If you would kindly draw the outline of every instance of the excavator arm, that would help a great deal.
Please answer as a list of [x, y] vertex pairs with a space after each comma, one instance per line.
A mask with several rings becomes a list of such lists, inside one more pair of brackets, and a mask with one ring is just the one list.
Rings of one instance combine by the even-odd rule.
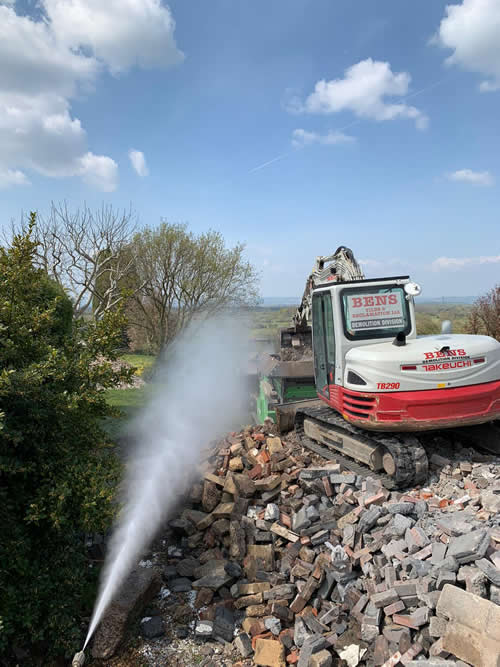
[[311, 273], [307, 280], [301, 303], [298, 308], [293, 318], [293, 325], [298, 332], [310, 326], [312, 315], [312, 293], [314, 288], [320, 284], [328, 282], [340, 282], [357, 280], [361, 280], [365, 277], [361, 268], [355, 258], [352, 250], [344, 246], [340, 246], [332, 255], [317, 257], [315, 264]]
[[312, 357], [312, 331], [311, 327], [312, 313], [312, 295], [314, 288], [323, 283], [362, 280], [365, 276], [351, 249], [341, 245], [334, 253], [328, 256], [318, 256], [312, 271], [307, 280], [301, 302], [292, 319], [292, 327], [281, 329], [280, 354], [283, 361], [297, 361], [303, 358]]

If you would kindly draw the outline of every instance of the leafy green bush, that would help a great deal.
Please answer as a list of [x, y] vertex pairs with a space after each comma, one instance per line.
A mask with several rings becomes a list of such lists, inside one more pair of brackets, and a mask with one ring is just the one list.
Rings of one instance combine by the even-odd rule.
[[95, 590], [95, 573], [86, 560], [85, 533], [103, 532], [109, 527], [114, 508], [113, 499], [120, 468], [100, 425], [101, 419], [112, 412], [104, 397], [104, 390], [130, 378], [130, 370], [114, 371], [110, 363], [119, 345], [123, 321], [120, 313], [109, 313], [97, 322], [72, 322], [71, 303], [64, 291], [32, 264], [36, 246], [31, 237], [36, 218], [33, 213], [28, 233], [16, 237], [9, 249], [0, 250], [0, 657], [9, 660], [14, 648], [27, 648], [34, 656], [69, 655], [81, 645], [81, 616], [89, 614]]

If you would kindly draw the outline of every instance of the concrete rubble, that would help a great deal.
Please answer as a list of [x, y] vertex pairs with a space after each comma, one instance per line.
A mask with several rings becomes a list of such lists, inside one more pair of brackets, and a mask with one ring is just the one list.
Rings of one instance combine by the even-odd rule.
[[296, 443], [293, 435], [281, 440], [269, 423], [232, 434], [208, 452], [200, 473], [203, 479], [192, 488], [184, 510], [169, 525], [178, 547], [162, 571], [166, 587], [174, 591], [193, 591], [197, 620], [191, 631], [199, 641], [218, 640], [223, 645], [232, 644], [237, 666], [300, 667], [338, 665], [367, 665], [375, 667], [468, 664], [480, 667], [500, 667], [500, 461], [461, 447], [444, 457], [436, 437], [427, 487], [389, 492], [369, 471], [362, 477], [313, 455]]

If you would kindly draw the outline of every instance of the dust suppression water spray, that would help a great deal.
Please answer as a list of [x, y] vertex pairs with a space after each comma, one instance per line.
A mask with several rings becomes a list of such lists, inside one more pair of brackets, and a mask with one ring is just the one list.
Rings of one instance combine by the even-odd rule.
[[241, 375], [248, 358], [248, 347], [244, 327], [226, 317], [189, 326], [179, 341], [174, 343], [162, 365], [152, 400], [131, 426], [135, 448], [129, 455], [124, 490], [124, 506], [113, 532], [102, 576], [100, 589], [84, 648], [88, 643], [107, 607], [175, 504], [195, 469], [201, 450], [212, 440], [240, 424], [244, 413], [245, 390]]

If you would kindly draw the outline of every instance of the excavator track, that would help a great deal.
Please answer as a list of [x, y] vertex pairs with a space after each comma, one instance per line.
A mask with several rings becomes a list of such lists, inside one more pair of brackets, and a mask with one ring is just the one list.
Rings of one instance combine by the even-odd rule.
[[[421, 484], [426, 480], [428, 473], [428, 461], [426, 451], [418, 439], [414, 435], [398, 434], [390, 435], [368, 432], [351, 425], [329, 407], [306, 408], [296, 412], [295, 431], [302, 445], [327, 459], [335, 459], [351, 471], [364, 477], [369, 476], [379, 479], [387, 489], [402, 488]], [[384, 451], [390, 455], [392, 474], [387, 474], [383, 469], [375, 470], [342, 453], [343, 436], [365, 448], [376, 448], [380, 444]], [[305, 434], [305, 421], [323, 430], [323, 444], [319, 444]], [[328, 432], [328, 436], [325, 435], [325, 428]], [[325, 440], [329, 443], [325, 446]]]

